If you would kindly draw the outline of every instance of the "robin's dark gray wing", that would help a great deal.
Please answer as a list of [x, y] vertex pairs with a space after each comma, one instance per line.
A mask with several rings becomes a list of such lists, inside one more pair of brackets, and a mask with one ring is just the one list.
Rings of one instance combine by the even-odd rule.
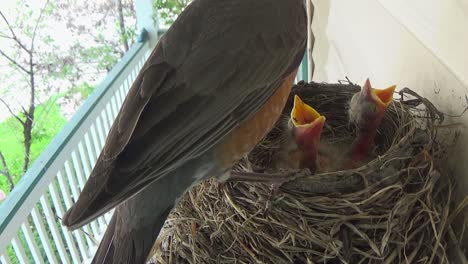
[[89, 179], [76, 203], [64, 216], [64, 224], [73, 228], [83, 225], [130, 197], [153, 181], [173, 170], [187, 161], [200, 155], [218, 142], [230, 131], [258, 110], [277, 88], [284, 78], [297, 67], [304, 52], [306, 40], [306, 16], [302, 0], [195, 0], [180, 16], [160, 41], [135, 81], [111, 129], [105, 146]]

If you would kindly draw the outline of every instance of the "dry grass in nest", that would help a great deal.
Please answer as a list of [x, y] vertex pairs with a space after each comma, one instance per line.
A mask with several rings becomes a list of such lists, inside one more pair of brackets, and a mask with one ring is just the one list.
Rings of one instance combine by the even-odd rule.
[[[187, 193], [170, 216], [155, 247], [156, 253], [152, 260], [158, 263], [449, 263], [447, 249], [454, 236], [450, 225], [455, 215], [463, 209], [466, 203], [454, 207], [451, 203], [452, 182], [444, 166], [446, 155], [446, 144], [441, 143], [437, 137], [434, 126], [444, 118], [429, 102], [405, 88], [401, 94], [402, 98], [392, 104], [386, 114], [377, 138], [376, 158], [358, 169], [323, 173], [312, 175], [307, 171], [298, 172], [294, 180], [283, 185], [279, 194], [271, 196], [271, 185], [264, 183], [230, 182], [221, 185], [213, 180], [203, 182]], [[328, 141], [349, 141], [353, 134], [353, 127], [348, 124], [347, 107], [349, 98], [361, 88], [351, 84], [309, 84], [301, 83], [292, 90], [328, 118], [322, 139]], [[269, 173], [274, 154], [278, 149], [281, 125], [285, 122], [279, 121], [278, 126], [235, 170]], [[292, 107], [292, 95], [283, 113], [288, 114]]]

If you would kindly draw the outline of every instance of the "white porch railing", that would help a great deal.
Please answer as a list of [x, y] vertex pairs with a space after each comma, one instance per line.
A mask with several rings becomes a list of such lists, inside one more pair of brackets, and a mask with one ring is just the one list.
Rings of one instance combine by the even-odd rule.
[[[60, 219], [77, 198], [96, 161], [104, 144], [109, 130], [130, 87], [151, 51], [152, 46], [145, 44], [145, 35], [134, 45], [108, 75], [95, 91], [34, 163], [0, 207], [0, 262], [4, 264], [13, 263], [88, 263], [92, 257], [106, 228], [111, 212], [79, 230], [71, 232], [62, 226]], [[307, 79], [307, 62], [305, 58], [298, 74], [298, 80]]]
[[86, 263], [91, 259], [106, 228], [109, 214], [89, 224], [80, 230], [71, 232], [62, 226], [60, 219], [77, 198], [102, 148], [109, 130], [131, 85], [150, 53], [151, 46], [145, 45], [145, 33], [139, 39], [112, 70], [95, 91], [34, 163], [0, 207], [0, 263]]

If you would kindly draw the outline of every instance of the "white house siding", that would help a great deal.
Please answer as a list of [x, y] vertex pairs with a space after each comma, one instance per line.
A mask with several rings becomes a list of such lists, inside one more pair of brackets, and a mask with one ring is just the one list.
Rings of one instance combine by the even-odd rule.
[[[397, 84], [399, 88], [408, 87], [431, 99], [444, 113], [456, 115], [468, 106], [464, 96], [468, 96], [468, 0], [313, 0], [315, 11], [312, 29], [316, 38], [313, 54], [316, 66], [313, 79], [317, 81], [328, 81], [332, 82], [347, 76], [354, 82], [363, 83], [368, 76], [375, 87], [386, 87], [392, 84]], [[459, 145], [453, 152], [451, 162], [457, 174], [458, 182], [457, 186], [459, 198], [468, 194], [468, 112], [461, 118], [447, 118], [449, 122], [462, 122], [466, 126]]]

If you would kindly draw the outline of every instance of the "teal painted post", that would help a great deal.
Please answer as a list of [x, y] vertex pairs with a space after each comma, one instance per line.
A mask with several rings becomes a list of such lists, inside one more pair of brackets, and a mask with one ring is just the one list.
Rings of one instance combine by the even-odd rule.
[[305, 82], [309, 82], [308, 77], [308, 55], [306, 51], [302, 60], [301, 74], [302, 78]]
[[159, 38], [159, 22], [158, 13], [153, 4], [154, 0], [135, 0], [135, 8], [137, 20], [137, 27], [140, 32], [144, 30], [147, 31], [148, 43], [151, 51], [155, 47], [157, 42]]

